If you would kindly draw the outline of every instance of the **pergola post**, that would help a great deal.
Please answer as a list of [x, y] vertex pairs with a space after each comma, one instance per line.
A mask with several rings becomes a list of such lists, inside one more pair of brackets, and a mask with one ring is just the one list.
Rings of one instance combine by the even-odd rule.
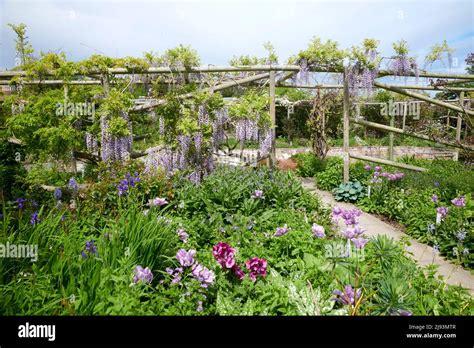
[[344, 150], [343, 157], [343, 182], [346, 183], [349, 181], [349, 166], [350, 162], [349, 153], [349, 143], [350, 111], [349, 88], [346, 74], [344, 71], [343, 76], [343, 152]]
[[[460, 144], [461, 136], [462, 116], [459, 112], [457, 115], [456, 134], [456, 142]], [[460, 94], [459, 99], [461, 107], [465, 108], [464, 107], [464, 92], [463, 90]], [[455, 149], [455, 153], [453, 157], [454, 162], [455, 161], [458, 161], [459, 157], [459, 149]]]
[[270, 115], [272, 127], [271, 133], [272, 137], [272, 143], [270, 157], [270, 162], [271, 166], [276, 166], [276, 148], [275, 150], [276, 144], [276, 116], [275, 93], [275, 85], [276, 87], [275, 78], [275, 71], [270, 71], [269, 82], [270, 107]]
[[[389, 150], [388, 157], [390, 161], [393, 161], [394, 159], [394, 134], [393, 132], [389, 132]], [[389, 115], [390, 119], [390, 126], [393, 127], [395, 126], [395, 121], [394, 116], [390, 111]]]

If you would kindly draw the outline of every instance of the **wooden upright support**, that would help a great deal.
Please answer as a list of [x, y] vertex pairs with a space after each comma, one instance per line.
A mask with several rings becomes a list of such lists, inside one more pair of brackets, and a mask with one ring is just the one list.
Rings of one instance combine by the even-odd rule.
[[[456, 142], [460, 144], [461, 136], [462, 116], [462, 114], [460, 113], [458, 113], [457, 117], [456, 132]], [[461, 92], [459, 98], [461, 107], [465, 108], [464, 107], [464, 92], [465, 91]], [[459, 157], [459, 149], [456, 149], [453, 158], [454, 161], [458, 161]]]
[[[389, 132], [389, 152], [388, 156], [390, 161], [393, 161], [394, 159], [394, 134], [393, 132]], [[390, 116], [389, 114], [390, 120], [390, 127], [394, 127], [395, 125], [395, 120], [394, 116], [390, 111]]]
[[344, 150], [343, 159], [343, 182], [346, 183], [349, 181], [349, 166], [350, 162], [349, 153], [349, 138], [350, 116], [350, 108], [349, 89], [347, 77], [346, 73], [343, 73], [343, 152]]
[[270, 158], [271, 166], [276, 166], [276, 148], [275, 150], [276, 144], [276, 117], [275, 94], [275, 71], [270, 71], [269, 82], [270, 107], [270, 114], [272, 126], [272, 144]]

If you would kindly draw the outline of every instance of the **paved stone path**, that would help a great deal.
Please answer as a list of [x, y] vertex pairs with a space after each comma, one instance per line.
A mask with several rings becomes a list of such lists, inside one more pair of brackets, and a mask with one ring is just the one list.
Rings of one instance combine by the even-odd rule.
[[[439, 266], [437, 271], [438, 275], [442, 275], [446, 283], [452, 285], [460, 285], [470, 291], [471, 295], [474, 295], [474, 275], [461, 267], [453, 264], [439, 255], [434, 253], [433, 248], [416, 240], [409, 237], [410, 245], [406, 247], [406, 250], [417, 263], [421, 266], [425, 266], [433, 263]], [[408, 237], [406, 234], [383, 221], [367, 213], [363, 212], [359, 219], [359, 224], [368, 231], [364, 233], [368, 236], [375, 236], [381, 234], [391, 237], [396, 240], [400, 240], [401, 237]], [[326, 191], [322, 191], [317, 189], [312, 178], [302, 178], [302, 186], [318, 195], [324, 204], [331, 206], [338, 205], [345, 209], [357, 208], [353, 204], [335, 201], [331, 193]]]

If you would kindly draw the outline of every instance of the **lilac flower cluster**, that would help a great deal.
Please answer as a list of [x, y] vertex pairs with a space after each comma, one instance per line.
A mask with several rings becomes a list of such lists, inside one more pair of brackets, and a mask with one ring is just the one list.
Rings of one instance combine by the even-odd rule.
[[352, 209], [348, 209], [348, 210], [340, 208], [339, 206], [335, 206], [332, 211], [332, 222], [336, 224], [339, 220], [340, 219], [344, 220], [344, 222], [347, 226], [352, 225], [357, 225], [358, 223], [358, 217], [360, 217], [362, 213], [362, 211], [361, 210], [356, 208]]
[[254, 195], [253, 193], [252, 198], [261, 199], [265, 198], [264, 197], [264, 194], [262, 190], [255, 190]]
[[312, 232], [315, 237], [320, 238], [324, 238], [325, 236], [325, 230], [323, 226], [318, 225], [315, 223], [313, 223], [312, 228]]
[[84, 249], [81, 254], [83, 258], [86, 258], [91, 255], [97, 255], [97, 249], [95, 245], [95, 241], [93, 240], [88, 240], [90, 241], [86, 241]]
[[121, 115], [128, 123], [128, 127], [130, 135], [122, 137], [116, 137], [111, 134], [109, 130], [109, 123], [105, 115], [101, 117], [101, 157], [103, 161], [115, 160], [122, 161], [128, 159], [131, 151], [133, 137], [132, 136], [132, 127], [131, 123], [129, 119], [128, 113], [122, 111]]
[[451, 201], [452, 204], [458, 207], [465, 207], [466, 204], [464, 196], [460, 196], [462, 197], [457, 197], [452, 200]]
[[215, 275], [212, 271], [198, 263], [195, 259], [196, 251], [191, 249], [192, 250], [186, 251], [185, 249], [181, 249], [177, 252], [176, 257], [182, 267], [178, 268], [175, 270], [167, 269], [167, 272], [174, 275], [175, 278], [173, 279], [172, 283], [178, 283], [181, 279], [181, 275], [183, 272], [183, 268], [191, 268], [191, 273], [194, 278], [200, 282], [202, 287], [206, 288], [213, 283], [215, 279]]
[[[373, 178], [372, 176], [371, 182], [374, 183], [380, 182], [380, 177], [384, 177], [388, 179], [390, 181], [396, 181], [402, 179], [405, 175], [404, 173], [400, 172], [392, 173], [386, 172], [382, 172], [382, 168], [380, 166], [376, 166], [375, 168], [374, 166]], [[367, 164], [364, 168], [368, 171], [371, 171], [371, 166]]]
[[68, 186], [69, 190], [75, 193], [77, 193], [79, 189], [78, 185], [74, 177], [72, 177], [69, 181]]
[[255, 140], [255, 142], [258, 138], [258, 129], [257, 122], [253, 120], [246, 119], [242, 119], [237, 121], [235, 128], [236, 128], [236, 138], [240, 141], [250, 141]]
[[450, 208], [444, 207], [438, 207], [436, 210], [438, 215], [439, 215], [441, 219], [445, 218], [447, 216], [449, 209]]
[[283, 227], [277, 227], [276, 232], [274, 235], [274, 236], [279, 237], [284, 235], [289, 232], [289, 229], [286, 223]]
[[60, 188], [56, 188], [54, 191], [53, 196], [56, 201], [59, 201], [61, 199], [62, 195], [62, 190]]
[[333, 290], [333, 295], [336, 295], [336, 297], [332, 299], [344, 305], [347, 305], [354, 306], [358, 301], [361, 297], [362, 293], [361, 289], [355, 289], [350, 285], [346, 285], [343, 291], [337, 290]]
[[158, 198], [150, 199], [147, 204], [149, 207], [162, 206], [168, 204], [168, 201], [164, 198], [156, 197]]
[[151, 283], [153, 279], [153, 275], [151, 271], [148, 267], [144, 268], [139, 265], [135, 268], [134, 272], [133, 283], [135, 284], [141, 281], [145, 283]]
[[246, 266], [249, 271], [249, 277], [252, 281], [256, 281], [257, 276], [266, 277], [267, 271], [267, 261], [262, 258], [254, 257], [246, 261]]

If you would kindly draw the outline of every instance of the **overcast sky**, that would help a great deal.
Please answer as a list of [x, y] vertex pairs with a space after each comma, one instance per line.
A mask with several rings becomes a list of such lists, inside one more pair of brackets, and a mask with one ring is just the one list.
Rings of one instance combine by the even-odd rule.
[[[305, 48], [313, 36], [339, 41], [341, 47], [349, 47], [360, 43], [363, 38], [368, 37], [380, 40], [379, 50], [385, 55], [392, 55], [391, 43], [402, 38], [408, 41], [412, 55], [417, 56], [420, 64], [431, 46], [445, 39], [456, 49], [454, 56], [458, 63], [451, 71], [462, 71], [465, 67], [464, 59], [469, 52], [474, 52], [474, 0], [350, 1], [231, 0], [140, 0], [136, 1], [114, 0], [0, 0], [0, 70], [14, 66], [14, 35], [7, 23], [25, 23], [28, 27], [28, 36], [37, 53], [41, 51], [64, 51], [71, 60], [80, 60], [99, 52], [113, 57], [122, 56], [142, 56], [142, 52], [151, 50], [162, 53], [166, 49], [181, 44], [189, 44], [199, 52], [203, 64], [226, 64], [233, 55], [248, 54], [262, 56], [266, 53], [261, 45], [268, 40], [274, 45], [282, 63], [290, 56]], [[449, 70], [438, 63], [431, 70]]]

